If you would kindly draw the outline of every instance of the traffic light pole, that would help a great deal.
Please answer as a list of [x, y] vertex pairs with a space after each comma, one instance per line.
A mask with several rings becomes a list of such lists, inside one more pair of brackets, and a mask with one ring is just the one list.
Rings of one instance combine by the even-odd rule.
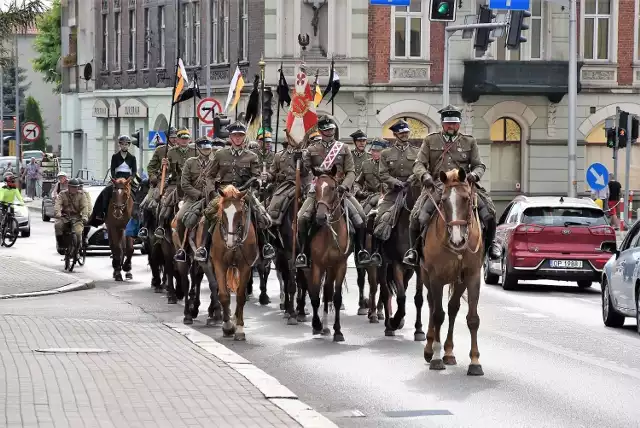
[[620, 108], [616, 106], [615, 127], [615, 144], [613, 148], [614, 174], [614, 178], [617, 182], [618, 178], [618, 155], [619, 137], [618, 126], [620, 118]]
[[505, 28], [509, 25], [506, 23], [481, 23], [449, 26], [445, 27], [444, 56], [443, 79], [443, 98], [442, 103], [443, 107], [449, 106], [450, 92], [449, 55], [449, 43], [450, 37], [458, 31], [481, 29], [490, 29]]
[[627, 118], [626, 130], [627, 142], [625, 150], [626, 150], [625, 169], [624, 199], [624, 215], [625, 227], [627, 230], [630, 225], [629, 206], [630, 167], [631, 165], [631, 149], [632, 143], [631, 138], [632, 134], [631, 132], [633, 116], [632, 114], [629, 114]]
[[568, 88], [568, 188], [568, 197], [577, 197], [577, 138], [576, 134], [577, 90], [578, 75], [577, 68], [577, 0], [569, 0], [570, 4], [569, 23], [569, 65]]

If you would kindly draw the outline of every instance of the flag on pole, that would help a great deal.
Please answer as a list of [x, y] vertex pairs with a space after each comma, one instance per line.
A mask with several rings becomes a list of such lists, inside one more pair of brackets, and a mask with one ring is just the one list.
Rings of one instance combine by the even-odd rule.
[[320, 87], [316, 82], [315, 86], [314, 103], [315, 107], [317, 107], [320, 103], [322, 100], [323, 96], [321, 90], [320, 91]]
[[338, 74], [337, 73], [334, 68], [334, 62], [332, 59], [329, 77], [329, 81], [322, 96], [323, 100], [331, 91], [331, 97], [327, 103], [331, 102], [335, 97], [339, 91], [341, 86]]
[[277, 92], [279, 101], [279, 107], [283, 107], [285, 103], [290, 107], [291, 102], [290, 89], [285, 77], [281, 68], [279, 71], [279, 80], [277, 88]]
[[314, 100], [314, 92], [312, 85], [309, 81], [304, 65], [300, 65], [295, 80], [295, 85], [292, 99], [287, 117], [286, 128], [290, 136], [294, 138], [297, 143], [301, 143], [308, 132], [317, 126], [317, 115]]
[[183, 89], [189, 85], [189, 83], [185, 67], [183, 61], [179, 57], [178, 62], [177, 72], [176, 85], [174, 91], [173, 98], [173, 102], [177, 103], [182, 93]]
[[189, 100], [195, 97], [200, 99], [202, 98], [199, 87], [198, 80], [195, 74], [191, 83], [188, 88], [181, 93], [173, 103], [176, 104]]
[[232, 102], [231, 108], [229, 111], [234, 109], [239, 101], [242, 90], [245, 84], [242, 74], [238, 66], [236, 69], [234, 75], [231, 82], [224, 110], [226, 112]]

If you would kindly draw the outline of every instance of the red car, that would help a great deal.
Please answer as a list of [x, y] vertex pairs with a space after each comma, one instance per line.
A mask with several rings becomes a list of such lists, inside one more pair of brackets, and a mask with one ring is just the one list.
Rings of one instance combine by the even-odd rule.
[[486, 260], [484, 267], [484, 283], [496, 285], [502, 276], [502, 287], [506, 290], [516, 289], [519, 280], [544, 280], [576, 281], [581, 289], [590, 287], [593, 281], [599, 281], [604, 265], [612, 255], [602, 250], [602, 242], [616, 242], [615, 230], [608, 224], [603, 211], [592, 200], [566, 197], [536, 197], [518, 196], [507, 207], [498, 222], [495, 243], [502, 253], [501, 260]]

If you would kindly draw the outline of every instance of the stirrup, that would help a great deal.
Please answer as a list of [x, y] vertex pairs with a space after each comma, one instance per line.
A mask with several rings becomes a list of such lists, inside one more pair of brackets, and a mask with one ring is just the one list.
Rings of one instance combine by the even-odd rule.
[[500, 253], [498, 248], [495, 244], [491, 244], [489, 247], [489, 251], [487, 252], [491, 260], [496, 260], [500, 258]]
[[371, 261], [371, 257], [368, 251], [366, 250], [360, 250], [357, 255], [357, 263], [361, 265], [366, 265], [370, 263]]
[[297, 268], [304, 268], [308, 266], [308, 264], [306, 254], [300, 253], [302, 254], [297, 255], [296, 258], [295, 263]]
[[143, 239], [147, 239], [148, 237], [148, 229], [145, 227], [141, 227], [143, 228], [140, 228], [138, 235], [139, 238]]
[[403, 263], [412, 266], [417, 266], [417, 261], [418, 255], [416, 250], [414, 249], [409, 249], [405, 254], [403, 259]]
[[371, 256], [371, 264], [375, 266], [382, 266], [382, 258], [380, 253], [376, 252], [374, 252]]
[[275, 251], [272, 245], [270, 244], [265, 244], [262, 251], [263, 259], [268, 260], [272, 260], [275, 256]]
[[174, 261], [183, 263], [186, 262], [186, 253], [184, 249], [179, 249], [174, 256]]
[[161, 239], [165, 237], [165, 232], [164, 228], [160, 227], [158, 227], [154, 232], [154, 236], [157, 238]]
[[208, 252], [206, 248], [205, 247], [201, 247], [196, 250], [194, 257], [195, 260], [199, 262], [206, 262], [208, 258]]

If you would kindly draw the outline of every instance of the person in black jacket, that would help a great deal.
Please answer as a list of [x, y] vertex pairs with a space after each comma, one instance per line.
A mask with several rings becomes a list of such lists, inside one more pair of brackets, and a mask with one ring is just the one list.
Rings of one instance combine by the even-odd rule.
[[[128, 152], [131, 142], [129, 135], [121, 135], [118, 140], [120, 150], [116, 153], [112, 155], [110, 171], [112, 179], [135, 177], [137, 170], [137, 166], [136, 157]], [[89, 221], [90, 226], [99, 227], [104, 222], [113, 190], [113, 186], [110, 182], [97, 197], [92, 214]]]

